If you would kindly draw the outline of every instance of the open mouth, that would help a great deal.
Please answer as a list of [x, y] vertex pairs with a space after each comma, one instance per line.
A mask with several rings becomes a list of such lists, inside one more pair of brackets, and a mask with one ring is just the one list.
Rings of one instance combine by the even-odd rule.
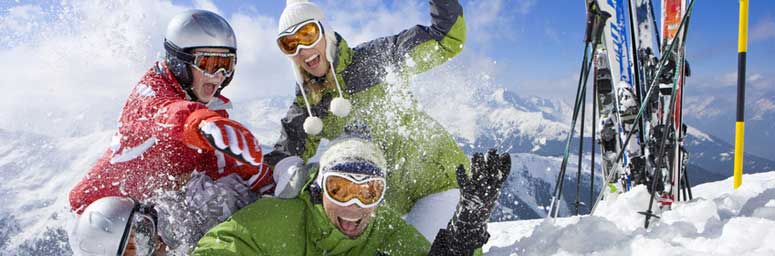
[[337, 217], [338, 225], [343, 233], [347, 235], [352, 236], [358, 235], [358, 227], [359, 227], [361, 223], [363, 218], [358, 218], [354, 219], [341, 217]]
[[203, 91], [205, 96], [213, 96], [215, 93], [218, 87], [215, 83], [205, 83], [203, 86]]
[[309, 67], [313, 69], [317, 68], [320, 63], [320, 56], [319, 54], [315, 54], [304, 60], [305, 64]]

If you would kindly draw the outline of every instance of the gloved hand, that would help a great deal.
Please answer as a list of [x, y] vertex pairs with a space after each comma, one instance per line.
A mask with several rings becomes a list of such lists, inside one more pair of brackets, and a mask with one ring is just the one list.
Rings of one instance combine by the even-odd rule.
[[309, 168], [305, 168], [303, 159], [297, 156], [291, 156], [283, 159], [276, 164], [273, 171], [273, 175], [276, 185], [274, 192], [275, 197], [286, 199], [295, 198], [299, 193], [307, 180], [309, 172]]
[[457, 179], [461, 195], [455, 214], [450, 221], [446, 229], [440, 230], [432, 246], [430, 255], [471, 255], [474, 250], [484, 245], [489, 238], [486, 228], [486, 224], [498, 198], [502, 186], [510, 173], [511, 165], [510, 155], [506, 153], [498, 155], [495, 149], [491, 149], [488, 153], [486, 158], [480, 153], [475, 153], [471, 161], [471, 178], [466, 175], [465, 169], [461, 164], [457, 170]]
[[191, 250], [206, 232], [216, 225], [224, 221], [238, 210], [257, 200], [259, 196], [251, 190], [237, 174], [231, 174], [214, 181], [203, 173], [196, 172], [182, 190], [165, 192], [151, 199], [158, 214], [158, 232], [169, 249], [179, 253], [172, 253], [182, 255], [189, 254]]
[[184, 126], [184, 143], [207, 151], [218, 150], [235, 158], [246, 164], [260, 167], [263, 155], [259, 143], [249, 130], [239, 123], [233, 120], [224, 117], [209, 109], [201, 109], [193, 112], [187, 119]]

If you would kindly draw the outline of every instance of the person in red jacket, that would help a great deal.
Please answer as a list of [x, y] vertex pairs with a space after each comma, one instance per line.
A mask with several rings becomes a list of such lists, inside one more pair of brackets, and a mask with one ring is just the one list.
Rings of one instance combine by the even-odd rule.
[[162, 192], [180, 189], [194, 176], [206, 175], [210, 179], [215, 180], [236, 174], [242, 182], [254, 192], [267, 193], [273, 189], [274, 184], [271, 171], [263, 162], [260, 145], [253, 135], [241, 124], [229, 118], [230, 101], [220, 94], [233, 78], [236, 61], [236, 40], [233, 30], [226, 20], [214, 13], [200, 10], [191, 10], [175, 16], [168, 25], [164, 42], [166, 57], [152, 66], [135, 86], [122, 111], [116, 132], [108, 149], [86, 175], [71, 191], [69, 197], [72, 209], [80, 214], [86, 206], [98, 199], [110, 196], [128, 197], [142, 202]]

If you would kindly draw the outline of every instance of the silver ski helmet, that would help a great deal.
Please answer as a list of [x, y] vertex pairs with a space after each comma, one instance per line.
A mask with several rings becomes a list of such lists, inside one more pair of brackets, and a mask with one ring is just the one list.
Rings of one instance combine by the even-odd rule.
[[[164, 45], [166, 52], [166, 61], [170, 69], [177, 80], [192, 99], [197, 100], [190, 88], [192, 81], [192, 75], [188, 65], [194, 62], [194, 56], [190, 54], [192, 49], [197, 48], [224, 48], [236, 54], [237, 48], [236, 37], [232, 28], [226, 20], [218, 14], [204, 10], [193, 9], [181, 13], [172, 18], [167, 27], [164, 41]], [[215, 95], [219, 95], [221, 90], [229, 84], [233, 77], [233, 75], [226, 78], [218, 90]]]
[[123, 255], [130, 240], [131, 231], [135, 230], [135, 242], [137, 255], [150, 255], [156, 246], [153, 237], [156, 233], [156, 214], [151, 207], [141, 204], [130, 198], [113, 196], [99, 199], [90, 204], [77, 219], [69, 236], [69, 242], [74, 255]]

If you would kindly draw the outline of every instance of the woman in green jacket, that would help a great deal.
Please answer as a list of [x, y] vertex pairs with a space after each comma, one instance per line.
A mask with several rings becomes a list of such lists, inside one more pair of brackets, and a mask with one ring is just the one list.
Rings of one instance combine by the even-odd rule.
[[[300, 156], [305, 162], [315, 154], [322, 137], [330, 140], [339, 137], [344, 124], [354, 119], [365, 121], [372, 128], [374, 141], [385, 153], [387, 164], [387, 179], [391, 185], [385, 203], [400, 214], [407, 214], [418, 200], [434, 194], [453, 193], [449, 198], [457, 198], [459, 191], [455, 182], [455, 167], [461, 164], [468, 165], [468, 159], [448, 132], [427, 114], [419, 110], [408, 83], [408, 76], [426, 71], [449, 60], [462, 50], [466, 31], [462, 8], [457, 0], [430, 0], [431, 26], [418, 25], [392, 36], [375, 39], [352, 48], [327, 24], [321, 9], [315, 4], [302, 0], [290, 0], [280, 18], [278, 44], [282, 52], [291, 59], [297, 82], [297, 96], [282, 122], [282, 133], [272, 152], [264, 157], [271, 167], [287, 157]], [[439, 219], [438, 228], [442, 227], [449, 219]], [[448, 207], [447, 218], [455, 208]]]
[[432, 245], [413, 227], [402, 220], [400, 215], [391, 208], [378, 206], [391, 192], [385, 190], [389, 183], [385, 178], [386, 161], [380, 149], [366, 137], [346, 135], [334, 142], [322, 155], [319, 169], [317, 164], [308, 164], [303, 169], [310, 173], [308, 183], [297, 198], [288, 200], [272, 198], [261, 199], [239, 211], [225, 222], [210, 230], [199, 242], [193, 254], [198, 255], [433, 255], [470, 255], [488, 240], [486, 224], [500, 189], [510, 170], [510, 158], [507, 154], [497, 155], [494, 150], [489, 152], [486, 159], [482, 154], [474, 154], [470, 180], [462, 166], [458, 167], [456, 175], [461, 188], [461, 197], [455, 214], [444, 230], [440, 230]]

